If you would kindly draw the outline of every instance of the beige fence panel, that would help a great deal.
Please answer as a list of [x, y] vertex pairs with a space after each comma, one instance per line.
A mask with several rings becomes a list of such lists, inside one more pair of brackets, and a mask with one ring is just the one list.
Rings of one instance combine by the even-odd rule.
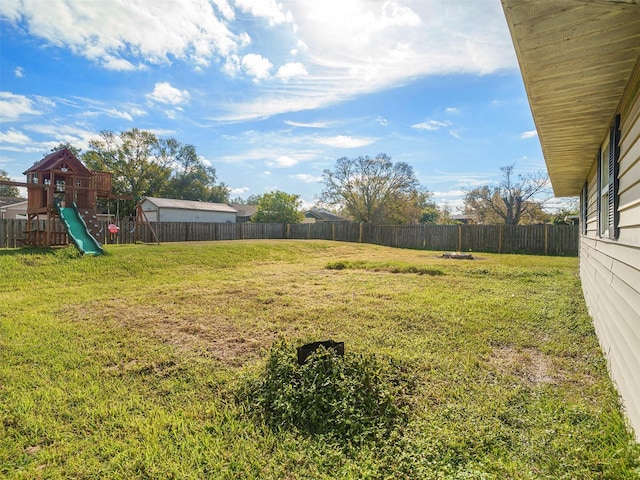
[[19, 220], [9, 219], [0, 221], [0, 247], [7, 248], [15, 248], [23, 245], [21, 240], [25, 237], [24, 236], [23, 232], [26, 228], [26, 220]]

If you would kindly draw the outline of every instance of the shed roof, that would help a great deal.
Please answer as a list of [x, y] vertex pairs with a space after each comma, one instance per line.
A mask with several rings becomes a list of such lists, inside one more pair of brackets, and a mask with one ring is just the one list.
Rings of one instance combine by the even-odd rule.
[[25, 202], [27, 200], [21, 197], [18, 197], [0, 196], [0, 207], [3, 207], [19, 203]]
[[316, 209], [312, 209], [305, 212], [305, 217], [310, 218], [315, 218], [315, 219], [327, 222], [349, 222], [349, 219], [335, 214], [331, 212], [324, 210]]
[[257, 206], [255, 205], [235, 204], [231, 204], [229, 205], [237, 211], [237, 215], [243, 217], [250, 217], [257, 212]]
[[21, 199], [22, 201], [14, 203], [2, 205], [0, 205], [0, 209], [4, 211], [11, 210], [17, 210], [26, 209], [28, 202], [27, 200]]
[[143, 202], [148, 202], [159, 208], [166, 208], [190, 210], [209, 211], [216, 212], [237, 213], [237, 210], [224, 203], [217, 203], [194, 201], [188, 200], [172, 199], [152, 197], [145, 197]]
[[579, 194], [625, 91], [640, 58], [640, 0], [501, 0], [514, 44], [528, 97], [554, 192], [558, 196], [573, 196]]

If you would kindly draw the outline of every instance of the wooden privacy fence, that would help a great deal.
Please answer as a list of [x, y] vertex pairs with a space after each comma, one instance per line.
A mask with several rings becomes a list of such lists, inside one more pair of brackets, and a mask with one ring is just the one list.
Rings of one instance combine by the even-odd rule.
[[[253, 239], [315, 239], [367, 243], [395, 247], [431, 250], [447, 252], [451, 251], [504, 253], [578, 256], [578, 226], [560, 225], [533, 225], [519, 226], [497, 225], [424, 225], [402, 226], [343, 223], [273, 224], [233, 223], [194, 223], [169, 222], [152, 225], [160, 242], [174, 242]], [[148, 226], [130, 221], [122, 221], [118, 235], [109, 235], [106, 221], [101, 226], [98, 241], [104, 244], [143, 242], [155, 242], [153, 234]], [[0, 220], [0, 248], [13, 248], [22, 246], [27, 220]]]

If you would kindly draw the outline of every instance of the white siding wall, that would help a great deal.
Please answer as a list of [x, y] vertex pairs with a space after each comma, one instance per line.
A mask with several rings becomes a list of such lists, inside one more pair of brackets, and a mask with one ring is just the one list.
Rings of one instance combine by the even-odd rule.
[[167, 206], [159, 206], [146, 199], [140, 203], [149, 221], [153, 223], [162, 222], [188, 222], [211, 223], [236, 223], [236, 215], [235, 211], [231, 212], [182, 208], [174, 208]]
[[9, 219], [26, 219], [27, 215], [27, 202], [22, 202], [15, 204], [6, 206], [2, 209], [2, 213], [0, 216], [0, 218]]
[[172, 209], [174, 208], [161, 207], [159, 210], [159, 222], [193, 222], [216, 223], [224, 223], [228, 222], [235, 223], [236, 219], [235, 213], [231, 212], [220, 212], [200, 210]]
[[142, 209], [144, 212], [149, 222], [156, 223], [158, 222], [158, 212], [157, 207], [154, 206], [156, 205], [152, 205], [147, 202], [144, 202], [140, 205], [142, 205]]
[[580, 251], [580, 268], [584, 295], [603, 350], [608, 360], [611, 374], [625, 405], [627, 416], [636, 433], [636, 438], [640, 441], [640, 100], [637, 95], [628, 106], [623, 104], [619, 169], [619, 192], [620, 232], [617, 241], [599, 237], [597, 231], [597, 204], [596, 167], [595, 162], [588, 179], [587, 234], [581, 236]]

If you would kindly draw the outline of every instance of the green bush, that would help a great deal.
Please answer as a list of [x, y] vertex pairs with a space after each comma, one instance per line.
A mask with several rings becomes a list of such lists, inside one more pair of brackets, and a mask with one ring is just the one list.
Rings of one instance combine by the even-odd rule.
[[414, 274], [423, 275], [440, 276], [445, 274], [441, 269], [422, 265], [413, 265], [400, 262], [372, 262], [360, 261], [338, 260], [326, 264], [325, 268], [329, 270], [342, 270], [346, 269], [359, 270], [368, 270], [378, 272], [388, 272], [396, 274]]
[[260, 415], [267, 424], [275, 429], [292, 428], [309, 433], [322, 435], [339, 441], [357, 444], [386, 437], [394, 428], [406, 422], [409, 411], [411, 393], [415, 386], [415, 382], [404, 367], [390, 359], [372, 355], [347, 354], [343, 357], [321, 347], [309, 357], [304, 365], [298, 365], [295, 348], [283, 341], [274, 343], [268, 356], [265, 369], [259, 377], [247, 381], [242, 390], [242, 396], [249, 405], [250, 410]]

